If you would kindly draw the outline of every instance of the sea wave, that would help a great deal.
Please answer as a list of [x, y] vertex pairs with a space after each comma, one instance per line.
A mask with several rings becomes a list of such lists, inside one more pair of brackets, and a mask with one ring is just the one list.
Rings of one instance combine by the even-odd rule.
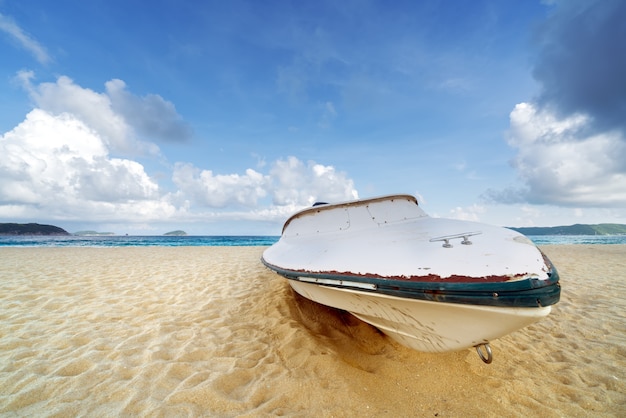
[[532, 240], [537, 245], [555, 245], [578, 244], [597, 244], [601, 245], [610, 244], [626, 244], [626, 235], [546, 235], [536, 236], [528, 235], [528, 238]]
[[159, 246], [171, 247], [186, 246], [268, 246], [274, 244], [280, 237], [272, 236], [0, 236], [0, 246], [19, 247], [136, 247]]
[[[69, 236], [0, 236], [0, 247], [138, 247], [161, 246], [169, 247], [188, 246], [270, 246], [278, 241], [279, 236], [77, 236], [71, 235]], [[537, 245], [582, 244], [626, 244], [626, 235], [550, 235], [534, 236], [527, 236]]]

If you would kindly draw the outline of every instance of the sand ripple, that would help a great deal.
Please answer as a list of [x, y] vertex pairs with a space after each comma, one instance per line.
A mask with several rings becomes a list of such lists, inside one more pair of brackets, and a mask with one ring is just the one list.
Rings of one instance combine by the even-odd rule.
[[400, 346], [349, 314], [315, 304], [294, 294], [285, 281], [260, 265], [261, 247], [108, 248], [0, 248], [0, 413], [7, 416], [305, 416], [625, 416], [626, 408], [626, 245], [543, 247], [562, 275], [563, 299], [548, 319], [492, 343], [495, 363], [485, 366], [472, 350], [445, 354], [418, 353]]

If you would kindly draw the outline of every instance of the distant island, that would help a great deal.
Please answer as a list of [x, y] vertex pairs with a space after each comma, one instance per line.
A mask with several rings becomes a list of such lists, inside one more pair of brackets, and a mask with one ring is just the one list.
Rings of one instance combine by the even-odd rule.
[[116, 234], [112, 232], [102, 232], [92, 231], [86, 230], [88, 231], [78, 231], [73, 233], [72, 235], [79, 236], [112, 236]]
[[574, 225], [566, 226], [544, 227], [522, 227], [518, 228], [510, 227], [508, 228], [526, 235], [532, 235], [536, 236], [541, 235], [626, 235], [626, 225], [622, 224], [597, 224], [593, 225], [585, 224], [576, 224]]
[[187, 234], [185, 231], [179, 230], [175, 230], [177, 231], [173, 231], [163, 234], [166, 236], [187, 236]]
[[23, 224], [15, 223], [0, 223], [0, 235], [9, 236], [21, 235], [40, 236], [66, 236], [70, 234], [62, 228], [51, 225], [32, 223]]

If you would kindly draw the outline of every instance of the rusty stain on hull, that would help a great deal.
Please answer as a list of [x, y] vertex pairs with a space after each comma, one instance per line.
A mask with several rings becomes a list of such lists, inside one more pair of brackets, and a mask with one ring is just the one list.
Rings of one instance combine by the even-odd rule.
[[492, 275], [480, 277], [475, 277], [459, 275], [453, 275], [446, 277], [442, 277], [438, 275], [431, 274], [427, 275], [416, 275], [408, 276], [404, 275], [398, 276], [384, 276], [372, 273], [339, 272], [334, 270], [326, 271], [312, 271], [301, 269], [290, 270], [291, 272], [305, 274], [323, 274], [335, 276], [346, 277], [365, 278], [372, 279], [401, 281], [419, 283], [419, 282], [436, 283], [444, 282], [447, 283], [499, 283], [520, 280], [525, 278], [532, 277], [532, 275], [525, 273], [513, 275]]

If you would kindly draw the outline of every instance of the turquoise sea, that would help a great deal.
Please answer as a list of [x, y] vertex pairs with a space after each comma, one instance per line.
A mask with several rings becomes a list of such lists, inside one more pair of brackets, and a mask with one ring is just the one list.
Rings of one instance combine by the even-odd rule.
[[598, 244], [602, 245], [607, 244], [626, 244], [626, 235], [550, 235], [534, 236], [530, 235], [528, 236], [536, 245], [547, 245], [580, 244]]
[[280, 238], [276, 236], [73, 236], [0, 236], [0, 247], [6, 246], [15, 247], [122, 247], [165, 246], [169, 247], [184, 246], [268, 246], [273, 244]]
[[[279, 236], [0, 236], [0, 247], [117, 247], [140, 246], [269, 246], [278, 241]], [[538, 245], [573, 244], [626, 244], [626, 235], [567, 236], [563, 235], [546, 235], [542, 236], [527, 236]]]

